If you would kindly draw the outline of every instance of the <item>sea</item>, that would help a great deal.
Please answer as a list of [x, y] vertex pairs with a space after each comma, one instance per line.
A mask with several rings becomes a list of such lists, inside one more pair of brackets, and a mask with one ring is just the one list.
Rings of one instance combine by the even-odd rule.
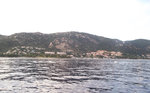
[[0, 93], [150, 93], [150, 60], [142, 59], [108, 59], [88, 58], [0, 58]]

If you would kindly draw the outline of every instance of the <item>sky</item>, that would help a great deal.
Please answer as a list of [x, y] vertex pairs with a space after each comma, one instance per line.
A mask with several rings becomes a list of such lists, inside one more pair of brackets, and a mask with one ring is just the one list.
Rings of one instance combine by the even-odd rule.
[[64, 32], [73, 31], [84, 32], [97, 35], [106, 37], [111, 38], [123, 40], [146, 39], [150, 39], [150, 0], [0, 0], [0, 34], [5, 35], [10, 35], [15, 33], [26, 32], [38, 32], [47, 33]]

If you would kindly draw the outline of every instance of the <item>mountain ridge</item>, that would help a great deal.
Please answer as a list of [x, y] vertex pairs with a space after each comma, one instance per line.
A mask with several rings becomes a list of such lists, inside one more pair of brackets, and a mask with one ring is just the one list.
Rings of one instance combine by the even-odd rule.
[[141, 56], [149, 55], [150, 53], [150, 40], [144, 39], [138, 39], [129, 41], [122, 41], [118, 39], [114, 39], [108, 38], [101, 36], [89, 34], [88, 33], [71, 31], [72, 32], [63, 32], [48, 34], [44, 34], [39, 32], [31, 33], [25, 33], [27, 32], [20, 33], [16, 33], [8, 36], [0, 35], [0, 51], [1, 53], [5, 53], [11, 50], [15, 47], [27, 46], [34, 47], [44, 48], [46, 50], [44, 51], [57, 52], [72, 52], [72, 54], [77, 55], [81, 55], [87, 53], [94, 52], [100, 50], [112, 51], [121, 52], [124, 54], [128, 55]]

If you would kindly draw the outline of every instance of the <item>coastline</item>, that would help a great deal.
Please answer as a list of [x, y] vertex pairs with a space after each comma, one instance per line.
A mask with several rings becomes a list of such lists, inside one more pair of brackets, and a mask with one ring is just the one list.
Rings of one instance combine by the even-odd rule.
[[73, 58], [69, 57], [61, 57], [63, 58], [59, 57], [29, 57], [23, 56], [25, 57], [0, 57], [0, 59], [95, 59], [93, 60], [98, 59], [107, 60], [111, 59], [109, 60], [133, 60], [131, 59], [136, 60], [150, 60], [149, 58], [98, 58], [84, 57], [71, 57]]

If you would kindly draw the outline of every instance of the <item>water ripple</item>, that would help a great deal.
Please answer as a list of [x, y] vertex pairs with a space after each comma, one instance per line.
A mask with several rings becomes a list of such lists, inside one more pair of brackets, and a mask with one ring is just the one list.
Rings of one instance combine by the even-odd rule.
[[10, 93], [64, 93], [150, 93], [150, 61], [148, 60], [138, 60], [112, 59], [52, 59], [20, 58], [4, 58], [0, 59], [0, 92], [5, 93], [5, 92]]

